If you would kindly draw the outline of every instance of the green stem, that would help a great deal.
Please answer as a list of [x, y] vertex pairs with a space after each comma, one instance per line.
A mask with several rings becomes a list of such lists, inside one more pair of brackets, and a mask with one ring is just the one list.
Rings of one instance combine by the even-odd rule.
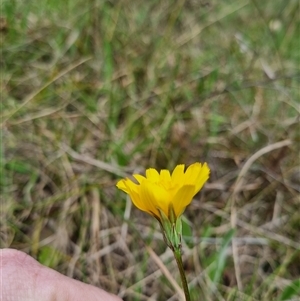
[[186, 300], [187, 301], [191, 301], [191, 300], [190, 296], [187, 282], [184, 269], [183, 266], [182, 258], [181, 256], [181, 252], [180, 248], [175, 248], [173, 251], [174, 256], [176, 260], [176, 261], [180, 274], [183, 288]]

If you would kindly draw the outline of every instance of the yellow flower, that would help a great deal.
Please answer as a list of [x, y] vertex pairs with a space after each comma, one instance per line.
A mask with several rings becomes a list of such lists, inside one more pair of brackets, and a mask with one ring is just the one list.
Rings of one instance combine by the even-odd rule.
[[198, 193], [208, 179], [209, 177], [210, 170], [207, 164], [195, 163], [188, 167], [186, 171], [184, 171], [185, 166], [183, 164], [177, 165], [172, 174], [167, 170], [164, 169], [159, 172], [152, 168], [146, 169], [146, 176], [135, 174], [132, 176], [136, 179], [137, 183], [127, 178], [121, 180], [117, 183], [117, 187], [129, 195], [132, 201], [137, 208], [150, 214], [160, 221], [163, 212], [168, 219], [175, 220], [183, 213], [185, 209], [191, 202], [196, 193]]

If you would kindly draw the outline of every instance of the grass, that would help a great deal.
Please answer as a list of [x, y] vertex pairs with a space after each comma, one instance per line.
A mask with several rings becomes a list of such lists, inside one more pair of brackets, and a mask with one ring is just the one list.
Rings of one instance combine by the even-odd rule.
[[212, 171], [210, 181], [185, 212], [186, 224], [184, 228], [183, 258], [193, 300], [295, 300], [299, 294], [300, 263], [299, 158], [299, 68], [300, 64], [299, 39], [299, 3], [295, 1], [187, 1], [80, 1], [15, 1], [3, 0], [1, 4], [1, 153], [1, 246], [20, 249], [62, 273], [103, 288], [128, 300], [181, 300], [171, 280], [180, 281], [171, 252], [165, 248], [157, 222], [132, 206], [130, 200], [114, 186], [117, 180], [133, 172], [142, 173], [146, 167], [172, 168], [179, 163], [208, 162]]

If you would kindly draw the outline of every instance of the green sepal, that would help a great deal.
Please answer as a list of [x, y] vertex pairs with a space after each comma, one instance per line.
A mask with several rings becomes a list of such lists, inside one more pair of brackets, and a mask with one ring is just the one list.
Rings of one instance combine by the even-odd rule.
[[171, 223], [169, 219], [166, 215], [161, 209], [157, 208], [160, 214], [160, 218], [159, 220], [161, 227], [163, 233], [164, 239], [167, 245], [172, 249], [172, 236], [173, 228]]
[[169, 219], [172, 225], [176, 223], [177, 219], [174, 209], [172, 202], [169, 206], [168, 211], [168, 213]]
[[175, 248], [179, 248], [181, 247], [182, 231], [182, 222], [180, 217], [178, 218], [177, 219], [175, 225], [173, 223], [174, 246]]
[[175, 226], [176, 230], [177, 233], [181, 235], [182, 235], [182, 221], [180, 216], [179, 218], [177, 218]]
[[175, 214], [172, 204], [169, 208], [169, 218], [161, 209], [157, 208], [160, 214], [160, 220], [159, 220], [162, 230], [165, 242], [172, 250], [181, 248], [182, 227], [182, 225], [181, 218], [177, 218]]

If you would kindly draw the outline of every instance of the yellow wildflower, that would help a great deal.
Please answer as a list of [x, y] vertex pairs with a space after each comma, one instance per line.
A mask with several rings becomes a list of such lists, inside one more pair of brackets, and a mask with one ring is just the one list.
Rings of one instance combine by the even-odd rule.
[[172, 174], [167, 170], [164, 169], [159, 172], [152, 168], [146, 169], [146, 176], [135, 174], [132, 176], [136, 179], [137, 183], [127, 178], [121, 180], [117, 183], [117, 187], [129, 195], [132, 201], [137, 208], [150, 214], [160, 221], [163, 213], [168, 219], [175, 221], [183, 213], [185, 209], [191, 202], [196, 193], [198, 193], [208, 179], [209, 177], [210, 170], [207, 164], [195, 163], [188, 167], [186, 171], [184, 171], [185, 167], [183, 164], [177, 165]]

